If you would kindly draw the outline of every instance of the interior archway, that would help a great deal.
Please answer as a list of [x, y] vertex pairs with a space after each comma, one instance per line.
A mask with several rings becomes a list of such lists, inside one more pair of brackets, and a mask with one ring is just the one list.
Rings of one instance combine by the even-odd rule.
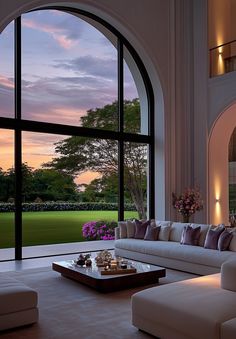
[[229, 224], [229, 189], [228, 166], [228, 150], [230, 138], [236, 125], [236, 103], [233, 104], [224, 110], [216, 121], [212, 129], [209, 141], [209, 155], [208, 162], [209, 160], [208, 183], [208, 197], [209, 223], [216, 224], [223, 223], [227, 225]]

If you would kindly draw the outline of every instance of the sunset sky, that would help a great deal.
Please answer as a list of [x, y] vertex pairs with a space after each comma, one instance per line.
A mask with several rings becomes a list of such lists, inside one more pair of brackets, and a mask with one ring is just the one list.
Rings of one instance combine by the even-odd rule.
[[[32, 120], [48, 122], [57, 122], [63, 124], [80, 125], [80, 117], [86, 114], [88, 109], [104, 106], [117, 100], [117, 50], [107, 38], [90, 24], [73, 15], [57, 11], [48, 10], [29, 13], [22, 15], [22, 118]], [[11, 23], [0, 35], [0, 117], [14, 117], [14, 81], [13, 36], [13, 24]], [[36, 169], [44, 162], [48, 161], [54, 156], [54, 143], [62, 139], [61, 136], [23, 132], [23, 160]], [[4, 170], [13, 166], [13, 132], [0, 130], [0, 146], [1, 152], [0, 165]], [[125, 64], [125, 99], [132, 99], [138, 97], [137, 91], [131, 74]], [[92, 181], [91, 173], [86, 173], [75, 181], [79, 183]]]

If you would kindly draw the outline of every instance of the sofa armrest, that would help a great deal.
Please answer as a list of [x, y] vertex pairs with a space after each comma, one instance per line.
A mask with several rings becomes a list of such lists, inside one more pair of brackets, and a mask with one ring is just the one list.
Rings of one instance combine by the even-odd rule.
[[115, 228], [115, 240], [121, 239], [120, 238], [120, 227], [119, 226]]

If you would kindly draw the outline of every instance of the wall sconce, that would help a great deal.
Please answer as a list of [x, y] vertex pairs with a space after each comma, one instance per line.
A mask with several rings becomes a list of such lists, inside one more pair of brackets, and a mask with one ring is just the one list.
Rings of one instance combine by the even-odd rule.
[[220, 203], [220, 199], [218, 198], [216, 198], [215, 201], [216, 203]]
[[220, 48], [219, 46], [218, 54], [221, 55], [223, 54], [223, 50], [222, 45]]

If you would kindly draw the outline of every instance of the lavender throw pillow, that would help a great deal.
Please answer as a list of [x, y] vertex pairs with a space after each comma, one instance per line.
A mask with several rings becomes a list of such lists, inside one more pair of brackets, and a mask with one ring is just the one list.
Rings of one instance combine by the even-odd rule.
[[161, 226], [154, 226], [151, 224], [152, 225], [148, 225], [146, 231], [144, 238], [144, 240], [148, 240], [153, 241], [158, 240], [158, 238]]
[[218, 245], [218, 240], [221, 234], [224, 230], [225, 228], [222, 226], [218, 227], [214, 228], [216, 229], [210, 229], [208, 232], [206, 236], [206, 239], [204, 244], [204, 248], [211, 249], [217, 249]]
[[218, 250], [223, 251], [224, 251], [228, 250], [230, 243], [233, 237], [233, 232], [230, 232], [226, 230], [224, 230], [220, 235], [218, 241]]
[[201, 227], [196, 227], [194, 228], [189, 225], [188, 226], [184, 226], [184, 228], [182, 234], [180, 243], [186, 245], [190, 245], [197, 246], [200, 236]]
[[144, 238], [146, 231], [147, 227], [150, 223], [150, 220], [144, 221], [140, 221], [136, 219], [135, 220], [135, 233], [134, 238], [137, 239], [144, 239]]

